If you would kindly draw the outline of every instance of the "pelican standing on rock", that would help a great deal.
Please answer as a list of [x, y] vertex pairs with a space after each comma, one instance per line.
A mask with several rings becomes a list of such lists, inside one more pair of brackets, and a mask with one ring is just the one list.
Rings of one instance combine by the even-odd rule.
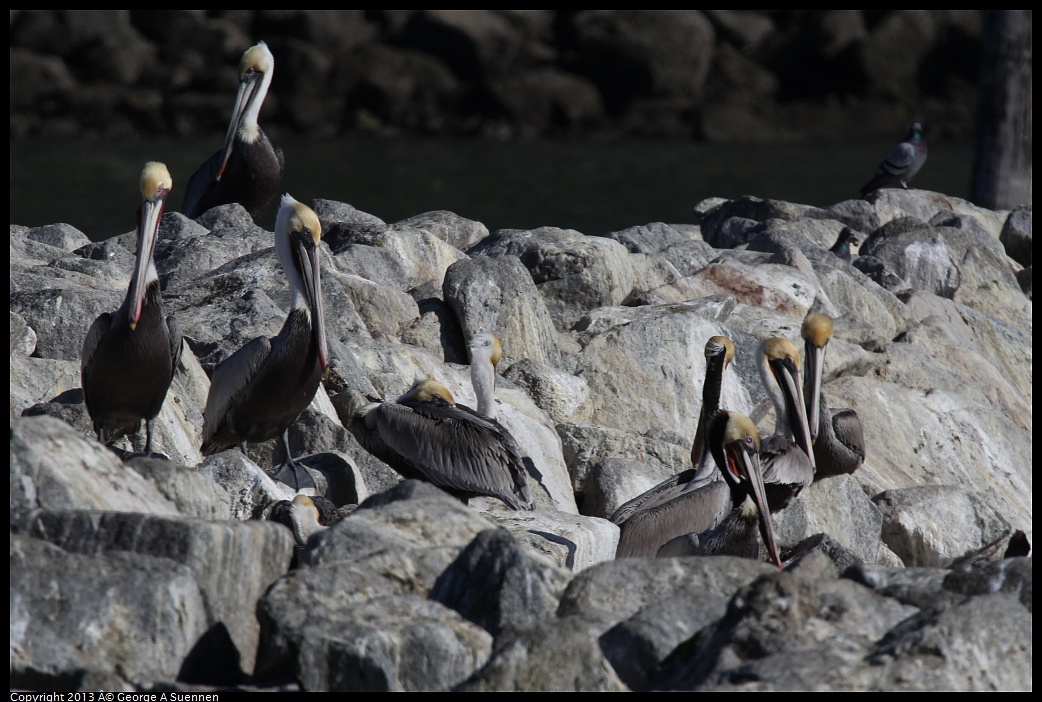
[[612, 522], [622, 527], [623, 534], [617, 553], [623, 553], [627, 556], [652, 555], [661, 544], [672, 537], [657, 533], [650, 522], [627, 534], [631, 527], [623, 527], [624, 523], [637, 511], [656, 507], [708, 481], [718, 479], [719, 473], [709, 458], [711, 454], [706, 450], [705, 435], [707, 421], [719, 407], [724, 372], [735, 356], [734, 345], [726, 336], [713, 336], [705, 345], [706, 370], [702, 393], [702, 403], [691, 454], [692, 467], [669, 478], [658, 485], [618, 507], [611, 517]]
[[813, 481], [815, 470], [810, 429], [807, 418], [801, 375], [799, 352], [791, 342], [774, 336], [762, 343], [758, 351], [761, 380], [775, 410], [776, 419], [775, 434], [762, 442], [761, 457], [763, 476], [771, 511], [776, 512], [784, 508], [805, 487]]
[[[705, 442], [723, 480], [711, 480], [677, 495], [670, 501], [636, 513], [623, 525], [624, 535], [629, 532], [631, 536], [626, 547], [621, 540], [617, 558], [629, 555], [655, 555], [662, 557], [685, 555], [730, 555], [759, 559], [758, 531], [766, 545], [771, 559], [778, 567], [782, 568], [760, 468], [760, 439], [754, 424], [744, 415], [719, 409], [707, 419]], [[641, 532], [656, 533], [658, 541], [670, 533], [675, 534], [646, 554], [632, 553], [633, 536]]]
[[125, 434], [138, 431], [142, 418], [146, 425], [145, 453], [151, 457], [153, 437], [152, 423], [160, 411], [181, 356], [182, 334], [173, 319], [164, 315], [160, 286], [153, 255], [164, 205], [172, 186], [172, 180], [165, 164], [149, 161], [140, 175], [141, 206], [138, 214], [137, 249], [134, 269], [124, 302], [117, 311], [100, 315], [91, 326], [84, 341], [81, 354], [81, 381], [85, 403], [99, 441], [103, 444]]
[[478, 332], [471, 339], [468, 345], [471, 355], [470, 369], [472, 385], [476, 396], [477, 412], [486, 417], [492, 419], [497, 419], [498, 410], [495, 399], [496, 368], [503, 355], [502, 345], [498, 336], [489, 332]]
[[268, 209], [278, 194], [284, 162], [282, 150], [274, 147], [258, 124], [258, 116], [272, 79], [274, 64], [273, 55], [263, 41], [245, 51], [239, 66], [239, 88], [223, 148], [205, 161], [189, 180], [182, 207], [183, 214], [193, 220], [214, 206], [236, 202], [241, 204], [255, 220]]
[[446, 387], [432, 378], [418, 379], [407, 393], [394, 402], [372, 403], [352, 392], [348, 428], [367, 451], [387, 463], [406, 479], [420, 479], [435, 485], [464, 501], [472, 497], [487, 496], [498, 498], [514, 510], [532, 510], [533, 502], [521, 453], [514, 439], [502, 425], [466, 406], [457, 404]]
[[807, 415], [813, 442], [813, 451], [817, 469], [816, 478], [833, 475], [854, 473], [862, 464], [865, 457], [865, 448], [863, 428], [859, 417], [854, 410], [845, 408], [832, 410], [825, 405], [822, 395], [822, 377], [826, 347], [833, 335], [833, 321], [825, 314], [813, 313], [805, 318], [801, 331], [804, 340], [806, 360], [805, 397], [807, 404]]
[[297, 467], [288, 445], [288, 429], [314, 398], [328, 363], [320, 274], [320, 253], [321, 225], [315, 212], [287, 194], [282, 199], [275, 226], [275, 250], [288, 280], [291, 292], [290, 311], [279, 334], [273, 338], [259, 337], [249, 342], [219, 364], [213, 372], [204, 414], [202, 454], [209, 455], [238, 445], [245, 455], [246, 444], [265, 441], [281, 435], [289, 466], [300, 488]]

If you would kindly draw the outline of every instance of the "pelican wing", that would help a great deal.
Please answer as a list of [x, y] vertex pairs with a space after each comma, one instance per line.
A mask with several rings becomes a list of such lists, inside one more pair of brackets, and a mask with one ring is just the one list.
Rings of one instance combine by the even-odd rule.
[[173, 315], [167, 315], [166, 320], [169, 338], [171, 358], [171, 380], [180, 365], [183, 347], [183, 335], [179, 324]]
[[609, 520], [616, 524], [621, 525], [639, 511], [653, 509], [687, 492], [698, 489], [709, 483], [720, 479], [720, 473], [714, 468], [712, 473], [699, 475], [695, 469], [688, 469], [667, 479], [639, 496], [632, 499], [617, 508]]
[[236, 441], [218, 440], [217, 435], [230, 409], [249, 384], [271, 352], [271, 341], [266, 337], [256, 337], [223, 361], [214, 369], [204, 412], [204, 418], [202, 450], [205, 456], [235, 445]]
[[383, 403], [377, 411], [375, 421], [382, 440], [411, 464], [415, 466], [434, 484], [466, 493], [495, 496], [515, 509], [531, 509], [531, 501], [521, 455], [513, 439], [499, 423], [481, 416], [465, 407], [431, 402], [420, 402], [411, 404]]
[[115, 313], [103, 313], [97, 317], [89, 329], [87, 334], [84, 340], [81, 352], [81, 381], [83, 375], [87, 372], [100, 341], [108, 332], [111, 327], [113, 318]]
[[222, 161], [222, 151], [217, 151], [198, 168], [189, 180], [186, 188], [181, 210], [186, 217], [194, 219], [203, 213], [197, 210], [208, 193], [213, 190], [218, 182], [218, 175]]
[[813, 447], [819, 467], [819, 474], [824, 475], [849, 474], [854, 472], [864, 463], [865, 447], [863, 427], [859, 417], [855, 411], [847, 408], [832, 410], [823, 404], [821, 411], [821, 432]]
[[682, 490], [672, 499], [662, 501], [653, 507], [642, 509], [632, 514], [621, 526], [620, 539], [615, 558], [655, 556], [663, 545], [675, 538], [688, 534], [700, 534], [715, 527], [728, 515], [732, 506], [731, 489], [724, 480], [713, 480], [695, 489]]
[[799, 445], [782, 435], [775, 435], [762, 441], [760, 456], [763, 469], [763, 477], [769, 505], [772, 513], [781, 510], [808, 485], [814, 480], [814, 468], [808, 456]]

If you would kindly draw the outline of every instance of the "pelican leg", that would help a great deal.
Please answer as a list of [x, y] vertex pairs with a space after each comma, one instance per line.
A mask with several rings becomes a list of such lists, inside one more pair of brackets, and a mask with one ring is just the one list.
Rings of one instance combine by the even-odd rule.
[[146, 443], [144, 452], [147, 457], [151, 458], [153, 454], [152, 447], [152, 441], [153, 437], [152, 428], [152, 420], [146, 418], [145, 422], [146, 428]]
[[[293, 459], [288, 440], [288, 427], [283, 433], [281, 437], [286, 454], [286, 460], [282, 465], [276, 476], [277, 479], [286, 484], [291, 486], [298, 491], [304, 488], [317, 488], [317, 486], [305, 470], [305, 476], [306, 480], [302, 484], [298, 470], [298, 463]], [[286, 468], [288, 468], [292, 475], [292, 484], [289, 481]]]

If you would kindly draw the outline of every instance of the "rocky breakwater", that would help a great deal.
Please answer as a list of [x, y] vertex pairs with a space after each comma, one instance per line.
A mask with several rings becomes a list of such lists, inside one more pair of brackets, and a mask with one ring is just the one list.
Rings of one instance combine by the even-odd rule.
[[[689, 224], [652, 223], [597, 238], [558, 228], [494, 231], [450, 212], [429, 212], [391, 225], [340, 202], [313, 200], [324, 229], [323, 289], [332, 368], [314, 401], [290, 432], [290, 445], [323, 493], [339, 505], [359, 504], [348, 517], [316, 534], [296, 556], [293, 532], [262, 517], [291, 492], [268, 475], [284, 459], [279, 441], [202, 458], [199, 447], [209, 370], [248, 339], [278, 333], [289, 301], [272, 240], [236, 205], [217, 207], [196, 220], [165, 214], [155, 255], [167, 311], [177, 316], [186, 340], [182, 362], [155, 427], [155, 447], [169, 459], [134, 456], [142, 436], [106, 448], [94, 440], [80, 390], [79, 349], [92, 319], [121, 301], [132, 256], [126, 236], [96, 244], [71, 226], [11, 227], [10, 659], [12, 688], [59, 689], [624, 690], [668, 689], [979, 690], [1032, 688], [1031, 561], [1016, 530], [1032, 536], [1032, 305], [1030, 295], [1031, 211], [993, 212], [933, 192], [885, 190], [824, 209], [753, 198], [701, 202]], [[773, 412], [757, 377], [754, 352], [760, 339], [779, 335], [798, 343], [802, 320], [812, 310], [836, 319], [824, 374], [829, 406], [856, 408], [864, 427], [868, 455], [858, 472], [816, 481], [775, 518], [786, 568], [730, 557], [613, 560], [619, 529], [607, 519], [617, 506], [689, 465], [709, 336], [728, 335], [738, 353], [724, 380], [721, 405], [750, 415], [769, 435]], [[444, 381], [460, 403], [473, 404], [465, 339], [479, 329], [496, 331], [503, 343], [497, 414], [525, 452], [536, 510], [516, 513], [485, 497], [463, 504], [430, 485], [406, 481], [360, 447], [344, 425], [347, 392], [393, 400], [420, 374]], [[828, 250], [846, 227], [856, 232], [861, 254], [846, 261]]]

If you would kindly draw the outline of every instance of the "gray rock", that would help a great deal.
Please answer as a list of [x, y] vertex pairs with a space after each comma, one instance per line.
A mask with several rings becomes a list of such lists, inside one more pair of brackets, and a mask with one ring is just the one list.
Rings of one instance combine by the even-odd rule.
[[489, 530], [479, 534], [460, 554], [456, 561], [442, 572], [430, 593], [430, 598], [455, 610], [496, 637], [533, 629], [539, 622], [554, 618], [557, 603], [570, 577], [568, 573], [533, 557], [506, 530]]
[[924, 691], [942, 689], [966, 691], [1001, 690], [1031, 691], [1032, 687], [1032, 643], [1030, 615], [1013, 594], [998, 593], [964, 600], [949, 607], [927, 610], [896, 627], [870, 652], [870, 664], [881, 667], [879, 689]]
[[447, 269], [442, 287], [445, 300], [459, 321], [466, 340], [479, 331], [493, 332], [500, 338], [503, 348], [503, 369], [522, 359], [526, 359], [556, 367], [560, 365], [560, 350], [550, 313], [520, 261], [515, 256], [475, 256], [457, 262]]
[[1005, 252], [1008, 256], [1027, 268], [1032, 265], [1032, 207], [1027, 206], [1014, 209], [1009, 215], [1002, 228], [999, 239], [1004, 248]]
[[[253, 605], [261, 596], [274, 580], [286, 571], [292, 554], [293, 538], [289, 531], [272, 522], [209, 521], [126, 513], [74, 511], [60, 512], [40, 511], [26, 530], [30, 535], [47, 540], [66, 551], [87, 556], [115, 552], [168, 559], [184, 566], [190, 571], [203, 597], [207, 628], [219, 627], [223, 633], [217, 653], [223, 662], [238, 662], [244, 672], [252, 670], [257, 648], [259, 631]], [[218, 664], [215, 672], [226, 675], [238, 675]]]
[[558, 692], [565, 690], [619, 692], [628, 690], [603, 654], [599, 645], [598, 636], [604, 625], [601, 618], [575, 615], [566, 615], [542, 623], [499, 645], [485, 666], [455, 689], [462, 692], [516, 691]]
[[569, 330], [586, 312], [601, 306], [622, 304], [633, 288], [634, 274], [628, 252], [618, 242], [598, 237], [585, 237], [577, 231], [544, 227], [534, 230], [499, 230], [468, 251], [471, 256], [516, 256], [528, 270], [559, 331]]
[[[130, 553], [74, 554], [35, 538], [12, 534], [10, 544], [11, 685], [25, 689], [66, 689], [78, 687], [76, 680], [101, 675], [111, 678], [121, 690], [126, 686], [148, 686], [180, 678], [211, 683], [230, 682], [227, 669], [204, 664], [207, 659], [216, 664], [220, 653], [205, 645], [210, 624], [203, 594], [190, 568], [166, 558]], [[194, 665], [185, 664], [196, 656]]]

